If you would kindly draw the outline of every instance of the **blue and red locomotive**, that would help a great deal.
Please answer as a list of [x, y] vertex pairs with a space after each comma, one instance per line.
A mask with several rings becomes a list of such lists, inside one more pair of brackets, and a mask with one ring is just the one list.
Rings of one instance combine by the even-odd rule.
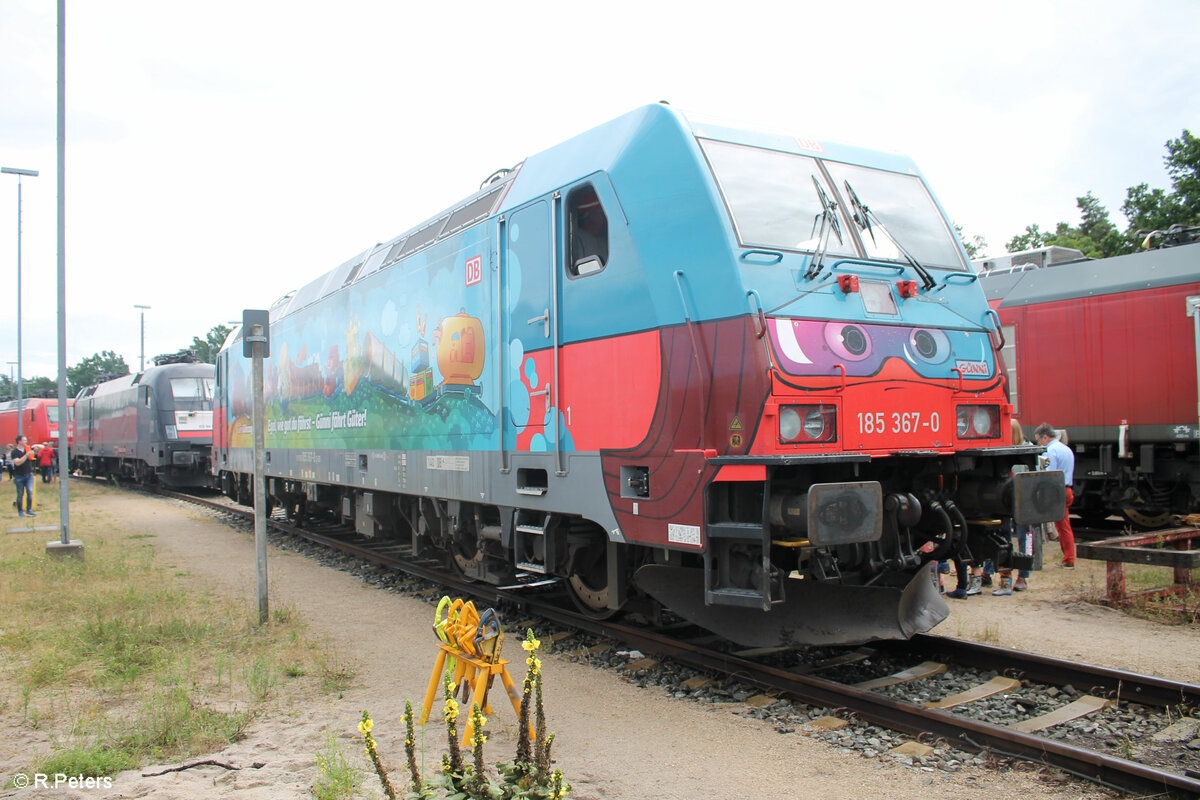
[[[1062, 474], [1012, 474], [1014, 465], [1032, 463], [1037, 449], [1011, 446], [1005, 378], [997, 368], [997, 323], [949, 223], [912, 163], [899, 156], [697, 123], [662, 104], [644, 107], [499, 172], [470, 197], [402, 235], [371, 247], [272, 307], [266, 431], [268, 495], [294, 515], [331, 514], [352, 522], [363, 535], [399, 538], [421, 553], [438, 548], [471, 579], [508, 584], [519, 571], [560, 577], [582, 610], [603, 616], [649, 596], [691, 620], [744, 644], [850, 642], [906, 636], [932, 627], [948, 614], [928, 565], [973, 541], [977, 550], [1001, 546], [986, 534], [1001, 516], [1032, 524], [1062, 516]], [[235, 331], [218, 359], [213, 468], [226, 492], [247, 497], [253, 465], [248, 366]]]

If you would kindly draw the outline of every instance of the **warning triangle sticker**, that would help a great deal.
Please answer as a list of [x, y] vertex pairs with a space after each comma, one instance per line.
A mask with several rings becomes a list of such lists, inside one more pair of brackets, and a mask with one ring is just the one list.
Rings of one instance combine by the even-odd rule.
[[735, 416], [730, 426], [731, 431], [741, 430], [743, 427], [739, 417]]

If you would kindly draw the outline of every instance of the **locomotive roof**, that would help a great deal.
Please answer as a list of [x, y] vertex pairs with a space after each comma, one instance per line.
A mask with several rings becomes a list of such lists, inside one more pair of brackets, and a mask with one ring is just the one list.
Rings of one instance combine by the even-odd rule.
[[[709, 138], [911, 174], [919, 174], [913, 162], [905, 156], [783, 134], [760, 133], [730, 127], [722, 123], [691, 120], [666, 103], [643, 106], [531, 156], [511, 169], [497, 171], [473, 194], [396, 237], [370, 247], [274, 302], [270, 308], [271, 322], [299, 310], [344, 287], [483, 220], [516, 207], [587, 175], [616, 169], [633, 151], [650, 147], [697, 148], [695, 137]], [[667, 173], [666, 159], [650, 159], [658, 172]], [[240, 339], [240, 329], [234, 328], [225, 346]], [[654, 136], [666, 132], [667, 136], [647, 145]], [[645, 175], [647, 181], [657, 181], [662, 175]], [[647, 162], [643, 160], [637, 163], [644, 169]]]
[[1055, 264], [1025, 271], [980, 276], [989, 301], [1001, 300], [1001, 307], [1013, 307], [1053, 301], [1096, 296], [1200, 281], [1200, 242], [1103, 259]]
[[117, 392], [138, 385], [154, 385], [160, 380], [175, 377], [207, 377], [215, 375], [215, 365], [200, 363], [186, 363], [184, 364], [171, 364], [150, 367], [138, 374], [128, 374], [100, 384], [96, 385], [92, 391], [84, 396], [98, 396]]

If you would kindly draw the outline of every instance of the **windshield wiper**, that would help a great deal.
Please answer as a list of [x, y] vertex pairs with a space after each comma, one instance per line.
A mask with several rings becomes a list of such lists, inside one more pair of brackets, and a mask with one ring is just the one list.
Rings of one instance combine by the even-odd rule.
[[806, 279], [815, 278], [821, 273], [831, 230], [837, 237], [839, 245], [843, 242], [840, 225], [836, 211], [837, 203], [828, 197], [815, 175], [810, 175], [823, 209], [821, 214], [815, 216], [813, 226], [815, 228], [819, 219], [820, 227], [817, 237], [817, 248], [805, 274]]
[[852, 218], [858, 228], [870, 234], [873, 244], [877, 244], [871, 225], [872, 220], [887, 237], [922, 280], [923, 287], [927, 290], [934, 288], [938, 283], [923, 265], [905, 249], [874, 212], [860, 200], [848, 181], [843, 181], [853, 211]]

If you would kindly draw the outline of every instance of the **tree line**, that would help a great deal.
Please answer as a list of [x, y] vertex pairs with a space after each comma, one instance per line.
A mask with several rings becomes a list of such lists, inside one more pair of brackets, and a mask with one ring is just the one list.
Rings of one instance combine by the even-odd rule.
[[[111, 350], [104, 350], [83, 359], [73, 367], [67, 367], [66, 374], [68, 395], [73, 397], [82, 389], [95, 384], [132, 373], [124, 357]], [[195, 336], [190, 347], [182, 349], [190, 351], [199, 363], [213, 363], [231, 329], [224, 325], [216, 325], [203, 337]], [[24, 397], [57, 397], [57, 377], [24, 377], [22, 393]], [[15, 398], [16, 392], [15, 382], [7, 375], [0, 375], [0, 398]]]
[[[1151, 188], [1146, 181], [1128, 188], [1120, 211], [1128, 222], [1123, 231], [1111, 220], [1109, 212], [1090, 190], [1076, 199], [1081, 221], [1076, 225], [1060, 221], [1053, 230], [1043, 230], [1036, 222], [1027, 226], [1023, 232], [1012, 237], [1005, 246], [1008, 253], [1048, 246], [1060, 246], [1078, 249], [1090, 258], [1103, 258], [1130, 253], [1144, 247], [1153, 246], [1156, 236], [1165, 235], [1172, 231], [1200, 225], [1200, 140], [1184, 128], [1181, 137], [1166, 141], [1164, 162], [1171, 184], [1170, 190]], [[968, 238], [956, 227], [971, 258], [979, 257], [987, 247], [986, 241], [977, 236]]]

